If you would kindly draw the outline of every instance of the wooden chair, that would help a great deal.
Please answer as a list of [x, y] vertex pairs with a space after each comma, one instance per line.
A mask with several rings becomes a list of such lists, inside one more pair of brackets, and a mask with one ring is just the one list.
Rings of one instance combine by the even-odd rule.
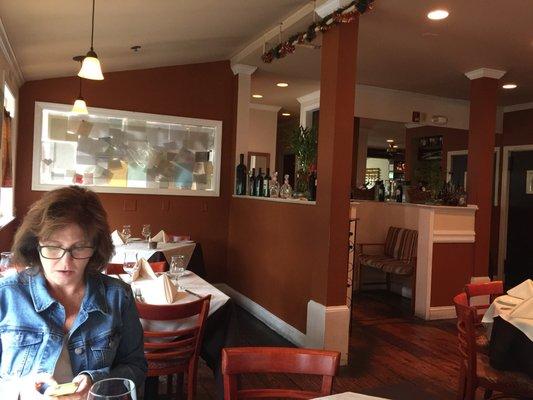
[[167, 375], [167, 392], [170, 393], [171, 379], [172, 374], [178, 374], [178, 381], [177, 398], [181, 398], [183, 374], [187, 372], [187, 399], [191, 400], [195, 397], [196, 389], [198, 357], [199, 357], [206, 319], [208, 314], [211, 295], [192, 302], [167, 305], [154, 305], [136, 302], [140, 317], [145, 320], [168, 321], [196, 317], [193, 327], [169, 331], [154, 331], [144, 330], [144, 346], [148, 367], [147, 377], [153, 377]]
[[490, 367], [488, 355], [476, 352], [475, 330], [477, 309], [468, 305], [468, 298], [466, 293], [461, 293], [453, 298], [457, 316], [457, 324], [459, 344], [459, 350], [461, 358], [460, 363], [459, 389], [457, 398], [460, 400], [474, 400], [477, 388], [480, 387], [485, 388], [485, 398], [491, 397], [493, 391], [504, 393], [507, 396], [518, 397], [533, 397], [533, 386], [529, 377], [525, 374], [512, 371], [500, 371]]
[[[106, 274], [110, 275], [113, 274], [125, 274], [124, 270], [123, 269], [123, 264], [115, 263], [108, 263], [106, 269]], [[157, 273], [160, 272], [164, 272], [167, 270], [166, 267], [166, 263], [165, 261], [161, 261], [159, 262], [151, 262], [149, 263], [153, 271]]]
[[[504, 289], [502, 281], [494, 281], [490, 282], [466, 284], [465, 291], [468, 299], [468, 303], [478, 311], [476, 314], [477, 323], [481, 323], [482, 318], [485, 310], [489, 308], [491, 303], [499, 296], [504, 294]], [[489, 300], [488, 304], [472, 305], [471, 299], [479, 296], [488, 296]], [[478, 312], [482, 310], [482, 313]]]
[[[234, 400], [244, 398], [262, 398], [266, 397], [277, 398], [293, 398], [308, 399], [330, 395], [332, 391], [333, 378], [336, 374], [339, 366], [340, 353], [335, 351], [294, 348], [260, 347], [243, 347], [239, 348], [226, 348], [222, 350], [222, 371], [224, 379], [224, 400]], [[284, 389], [238, 389], [237, 385], [238, 375], [247, 373], [289, 373], [322, 375], [321, 391], [317, 392], [300, 390]]]

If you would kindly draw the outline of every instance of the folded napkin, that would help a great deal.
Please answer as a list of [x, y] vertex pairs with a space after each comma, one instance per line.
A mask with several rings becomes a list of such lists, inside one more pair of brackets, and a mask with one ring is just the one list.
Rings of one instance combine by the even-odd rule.
[[143, 258], [141, 258], [136, 263], [134, 271], [132, 275], [132, 281], [135, 281], [139, 279], [157, 279], [157, 277], [147, 260]]
[[151, 238], [151, 241], [157, 242], [161, 242], [166, 243], [167, 241], [166, 234], [164, 230], [160, 230], [156, 235]]
[[513, 318], [518, 318], [533, 319], [533, 297], [530, 297], [522, 302], [514, 308], [512, 312], [509, 315]]
[[114, 230], [111, 235], [111, 237], [113, 245], [117, 246], [118, 245], [122, 245], [126, 243], [126, 241], [124, 237], [121, 233], [116, 230]]
[[509, 290], [506, 292], [511, 296], [516, 297], [524, 300], [533, 297], [533, 281], [530, 279], [528, 279], [523, 282]]
[[181, 297], [178, 291], [170, 279], [165, 273], [158, 278], [158, 285], [162, 286], [162, 291], [165, 297], [165, 301], [170, 304], [176, 301]]

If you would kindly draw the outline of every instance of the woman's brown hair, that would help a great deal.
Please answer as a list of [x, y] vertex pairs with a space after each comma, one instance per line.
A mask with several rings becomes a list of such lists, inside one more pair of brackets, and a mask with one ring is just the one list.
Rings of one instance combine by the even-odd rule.
[[97, 195], [90, 190], [77, 186], [70, 186], [48, 192], [39, 200], [33, 204], [16, 233], [12, 248], [15, 263], [25, 266], [37, 267], [42, 270], [38, 249], [39, 240], [47, 240], [54, 232], [71, 224], [76, 224], [83, 230], [88, 241], [94, 246], [95, 250], [86, 267], [86, 273], [97, 272], [103, 270], [114, 253], [114, 247], [111, 240], [107, 215]]

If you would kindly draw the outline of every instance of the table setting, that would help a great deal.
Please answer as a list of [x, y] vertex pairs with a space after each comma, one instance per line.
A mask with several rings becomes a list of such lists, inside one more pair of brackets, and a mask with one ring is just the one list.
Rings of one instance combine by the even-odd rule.
[[490, 363], [494, 368], [504, 370], [517, 370], [527, 373], [533, 380], [533, 283], [532, 279], [527, 280], [508, 290], [506, 294], [498, 297], [494, 300], [483, 316], [482, 323], [487, 331], [487, 335], [490, 339], [489, 352]]

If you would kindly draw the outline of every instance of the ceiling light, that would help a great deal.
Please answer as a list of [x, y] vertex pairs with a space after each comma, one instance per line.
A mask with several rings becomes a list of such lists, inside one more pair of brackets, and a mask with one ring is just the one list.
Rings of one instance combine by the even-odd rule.
[[102, 80], [104, 79], [99, 61], [96, 53], [93, 48], [94, 28], [94, 20], [95, 4], [95, 0], [93, 0], [92, 14], [91, 37], [91, 45], [90, 49], [83, 60], [82, 66], [78, 74], [79, 77], [87, 79], [96, 80]]
[[398, 145], [394, 145], [391, 147], [395, 148], [398, 148]]
[[501, 87], [504, 89], [513, 89], [517, 88], [517, 84], [511, 83], [507, 83], [509, 84], [505, 84]]
[[287, 112], [283, 112], [282, 115], [283, 116], [291, 116], [291, 114]]
[[279, 88], [280, 87], [284, 88], [289, 86], [288, 83], [282, 82], [280, 82], [276, 84]]
[[253, 94], [252, 97], [258, 99], [264, 98], [263, 97], [263, 95], [259, 94]]
[[395, 141], [392, 139], [387, 139], [386, 142], [388, 143], [392, 143]]
[[[75, 101], [72, 109], [72, 113], [81, 114], [88, 114], [88, 112], [85, 100], [82, 96], [82, 78], [78, 77], [79, 83], [79, 93], [78, 97]], [[84, 58], [84, 56], [75, 56], [73, 59], [78, 62], [82, 62]]]
[[441, 20], [446, 18], [449, 16], [449, 12], [446, 10], [439, 9], [431, 11], [430, 11], [427, 15], [428, 18], [432, 20]]

